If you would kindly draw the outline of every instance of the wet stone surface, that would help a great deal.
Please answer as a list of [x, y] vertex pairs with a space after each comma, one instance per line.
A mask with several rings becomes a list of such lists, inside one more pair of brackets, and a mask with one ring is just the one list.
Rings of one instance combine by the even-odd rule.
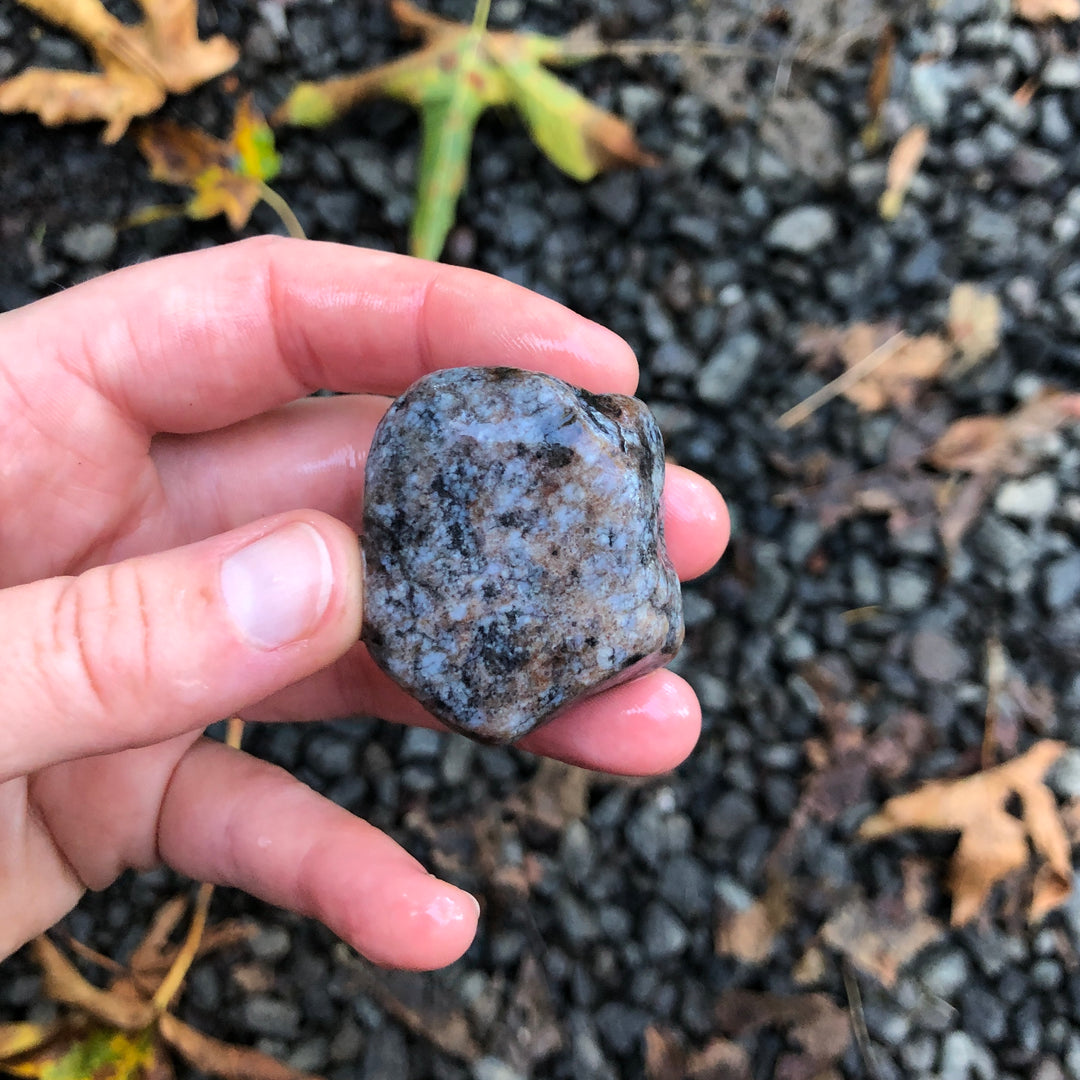
[[465, 368], [436, 372], [419, 381], [395, 402], [378, 428], [367, 463], [363, 543], [366, 566], [364, 639], [377, 663], [440, 720], [467, 734], [492, 743], [517, 739], [583, 696], [662, 665], [676, 653], [684, 634], [679, 583], [666, 553], [659, 504], [665, 471], [661, 433], [645, 406], [634, 398], [586, 393], [550, 376], [505, 368]]

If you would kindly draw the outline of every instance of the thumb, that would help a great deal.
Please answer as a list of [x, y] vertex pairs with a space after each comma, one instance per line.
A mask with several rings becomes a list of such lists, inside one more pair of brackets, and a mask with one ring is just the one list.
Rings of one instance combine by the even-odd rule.
[[0, 781], [63, 760], [144, 745], [204, 727], [331, 663], [357, 641], [361, 624], [361, 565], [358, 538], [347, 526], [322, 513], [303, 511], [279, 515], [186, 547], [95, 568], [75, 577], [49, 579], [0, 591], [0, 699], [4, 704], [4, 720], [0, 728]]

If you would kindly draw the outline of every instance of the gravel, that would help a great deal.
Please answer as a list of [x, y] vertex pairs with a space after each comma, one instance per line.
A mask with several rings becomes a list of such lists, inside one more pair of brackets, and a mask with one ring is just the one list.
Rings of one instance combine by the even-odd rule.
[[[1080, 742], [1080, 435], [1075, 426], [1039, 443], [1032, 466], [994, 483], [967, 533], [949, 550], [929, 518], [909, 521], [813, 503], [813, 485], [910, 459], [959, 416], [1002, 415], [1046, 386], [1076, 389], [1080, 363], [1080, 114], [1076, 24], [1033, 27], [1013, 18], [1004, 0], [947, 0], [938, 6], [832, 5], [895, 19], [898, 46], [876, 151], [861, 140], [874, 35], [828, 69], [786, 61], [855, 31], [789, 5], [785, 18], [749, 23], [746, 6], [586, 0], [572, 11], [550, 0], [496, 2], [492, 20], [558, 34], [592, 17], [605, 37], [711, 39], [775, 52], [775, 62], [728, 59], [705, 72], [711, 103], [694, 93], [689, 58], [602, 59], [565, 72], [591, 99], [630, 118], [659, 166], [613, 171], [582, 187], [541, 158], [512, 114], [483, 117], [448, 257], [552, 295], [625, 335], [642, 362], [641, 395], [656, 407], [672, 459], [706, 473], [729, 497], [734, 525], [732, 554], [687, 592], [687, 643], [677, 665], [703, 701], [703, 738], [675, 773], [641, 782], [592, 777], [584, 817], [554, 826], [530, 782], [537, 766], [524, 751], [482, 748], [460, 737], [357, 720], [251, 729], [246, 745], [399, 839], [419, 859], [482, 897], [479, 940], [447, 973], [414, 977], [407, 1008], [444, 1007], [468, 1018], [482, 1054], [468, 1065], [440, 1052], [365, 993], [327, 930], [226, 889], [215, 894], [214, 918], [253, 917], [260, 929], [250, 943], [200, 961], [191, 973], [180, 1015], [216, 1037], [263, 1045], [331, 1080], [513, 1080], [514, 1076], [591, 1080], [643, 1075], [645, 1029], [668, 1027], [696, 1049], [715, 1037], [715, 1000], [732, 987], [802, 994], [791, 974], [823, 922], [853, 891], [896, 905], [909, 856], [928, 860], [930, 913], [948, 923], [947, 863], [955, 840], [911, 833], [878, 845], [855, 842], [857, 826], [889, 795], [976, 768], [984, 730], [987, 640], [1000, 640], [1010, 677], [1050, 695], [1050, 719], [1018, 718], [1019, 749], [1045, 734]], [[977, 924], [946, 932], [886, 989], [860, 974], [876, 1076], [1051, 1080], [1080, 1075], [1080, 897], [1029, 929], [997, 891]], [[117, 266], [232, 239], [225, 222], [164, 221], [143, 229], [119, 227], [135, 209], [182, 200], [181, 192], [151, 182], [131, 140], [103, 148], [93, 124], [46, 130], [33, 118], [8, 117], [0, 137], [0, 308], [16, 307]], [[403, 105], [373, 101], [327, 132], [281, 132], [278, 189], [317, 238], [403, 251], [414, 195], [419, 125]], [[913, 334], [940, 329], [959, 280], [993, 291], [1002, 304], [1003, 345], [990, 359], [933, 387], [910, 407], [866, 415], [840, 396], [786, 432], [775, 419], [837, 372], [809, 370], [797, 347], [805, 326], [889, 319]], [[269, 109], [297, 79], [342, 74], [399, 55], [403, 44], [382, 8], [224, 1], [201, 7], [207, 25], [244, 44], [240, 81]], [[782, 864], [792, 880], [791, 917], [765, 960], [747, 965], [715, 953], [716, 920], [759, 899], [841, 710], [847, 738], [873, 740], [904, 716], [925, 718], [927, 740], [895, 777], [875, 772], [833, 819], [805, 823]], [[126, 956], [157, 906], [184, 886], [171, 872], [129, 876], [82, 901], [64, 928], [109, 955]], [[85, 63], [81, 48], [11, 4], [0, 17], [0, 73], [34, 63]], [[889, 149], [912, 122], [930, 126], [929, 149], [896, 222], [877, 216]], [[41, 1014], [39, 980], [25, 951], [0, 968], [0, 1022]], [[231, 108], [219, 82], [169, 102], [169, 114], [224, 135]], [[772, 1075], [792, 1040], [770, 1028], [742, 1037], [757, 1076]], [[526, 958], [538, 961], [544, 995], [524, 1021], [511, 1002]], [[1080, 800], [1080, 750], [1071, 749], [1048, 777], [1056, 800]], [[536, 1061], [519, 1056], [518, 1036], [552, 1026], [562, 1046]], [[817, 989], [848, 1009], [843, 967], [830, 952]], [[238, 961], [255, 967], [265, 989], [246, 992], [230, 974]], [[871, 1074], [854, 1046], [837, 1068], [849, 1080]], [[448, 17], [468, 17], [469, 2], [431, 2]], [[261, 208], [248, 233], [279, 228]], [[742, 80], [746, 94], [719, 94], [723, 79]], [[816, 678], [823, 666], [837, 681], [833, 694]], [[1030, 79], [1036, 91], [1029, 105], [1015, 92]]]

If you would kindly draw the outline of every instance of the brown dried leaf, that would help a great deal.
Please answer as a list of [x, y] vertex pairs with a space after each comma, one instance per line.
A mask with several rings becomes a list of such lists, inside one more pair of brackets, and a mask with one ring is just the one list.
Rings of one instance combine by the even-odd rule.
[[717, 955], [731, 956], [744, 963], [754, 964], [763, 962], [772, 952], [778, 935], [791, 921], [793, 914], [791, 907], [790, 884], [779, 875], [773, 875], [763, 896], [752, 901], [748, 907], [721, 917], [716, 933], [715, 948]]
[[598, 773], [549, 758], [543, 758], [535, 775], [509, 803], [514, 816], [559, 833], [570, 823], [585, 818], [591, 787], [600, 777]]
[[887, 169], [886, 188], [879, 202], [879, 212], [882, 218], [888, 221], [893, 220], [899, 215], [903, 202], [926, 151], [929, 135], [928, 127], [915, 124], [900, 137], [890, 156]]
[[823, 941], [850, 959], [855, 966], [887, 987], [893, 986], [901, 968], [925, 947], [943, 936], [945, 929], [938, 921], [901, 901], [887, 897], [871, 903], [862, 895], [841, 906], [824, 924], [821, 931]]
[[811, 366], [818, 371], [839, 357], [847, 370], [856, 369], [881, 349], [873, 364], [852, 385], [844, 386], [841, 392], [864, 411], [878, 411], [890, 405], [909, 406], [923, 383], [937, 377], [943, 371], [950, 356], [949, 345], [939, 335], [924, 335], [915, 339], [899, 331], [895, 321], [876, 323], [857, 323], [845, 329], [828, 328], [812, 324], [803, 328], [796, 351], [811, 356]]
[[211, 1037], [184, 1023], [169, 1013], [163, 1013], [158, 1026], [160, 1037], [195, 1069], [228, 1080], [320, 1080], [317, 1076], [296, 1070], [253, 1048], [237, 1046]]
[[792, 976], [796, 984], [802, 987], [807, 987], [820, 983], [823, 979], [827, 970], [825, 953], [818, 945], [811, 945], [806, 950], [793, 969]]
[[749, 1054], [737, 1044], [719, 1037], [713, 1038], [701, 1051], [687, 1051], [678, 1032], [650, 1025], [645, 1031], [645, 1080], [751, 1080]]
[[816, 1077], [841, 1059], [851, 1041], [851, 1027], [848, 1013], [822, 993], [788, 996], [737, 989], [725, 991], [717, 1002], [716, 1014], [719, 1027], [727, 1034], [738, 1037], [768, 1025], [787, 1030], [789, 1038], [801, 1048], [802, 1054], [785, 1066], [785, 1076]]
[[139, 0], [146, 20], [133, 26], [120, 22], [97, 0], [20, 0], [25, 6], [84, 40], [102, 70], [100, 74], [32, 68], [0, 84], [0, 113], [35, 112], [47, 126], [98, 119], [107, 122], [101, 139], [109, 144], [118, 141], [133, 118], [153, 112], [164, 102], [167, 93], [184, 93], [233, 67], [239, 56], [234, 45], [219, 35], [204, 42], [199, 40], [196, 23], [197, 0]]
[[[1028, 840], [1045, 862], [1035, 878], [1029, 916], [1034, 922], [1068, 896], [1072, 875], [1069, 843], [1053, 797], [1043, 782], [1044, 774], [1066, 749], [1065, 743], [1043, 739], [1018, 759], [966, 778], [931, 782], [916, 791], [890, 799], [879, 813], [865, 820], [858, 834], [866, 840], [913, 828], [935, 831], [960, 831], [960, 840], [950, 866], [949, 887], [953, 897], [952, 925], [962, 925], [976, 916], [994, 886], [1029, 863]], [[1022, 820], [1008, 813], [1005, 805], [1014, 795], [1022, 802]]]
[[[927, 334], [914, 339], [902, 334], [885, 360], [843, 393], [862, 410], [869, 412], [879, 411], [891, 405], [907, 406], [911, 404], [924, 383], [940, 375], [948, 362], [950, 351], [945, 341], [937, 335]], [[844, 354], [845, 363], [850, 367], [872, 350], [860, 351], [864, 339], [854, 334], [861, 328], [853, 327]]]
[[950, 338], [960, 353], [962, 367], [967, 368], [985, 358], [996, 349], [1000, 341], [1001, 309], [999, 301], [993, 293], [982, 291], [970, 283], [959, 283], [954, 288], [950, 296], [947, 326]]
[[960, 471], [975, 474], [996, 474], [1021, 475], [1030, 471], [1037, 462], [1037, 442], [1066, 423], [1080, 421], [1080, 394], [1048, 389], [1037, 395], [1005, 416], [987, 415], [963, 418], [953, 423], [930, 449], [927, 455], [928, 462], [942, 471]]
[[1017, 16], [1028, 21], [1038, 23], [1047, 22], [1056, 18], [1066, 22], [1077, 20], [1080, 16], [1080, 0], [1013, 0], [1012, 7]]

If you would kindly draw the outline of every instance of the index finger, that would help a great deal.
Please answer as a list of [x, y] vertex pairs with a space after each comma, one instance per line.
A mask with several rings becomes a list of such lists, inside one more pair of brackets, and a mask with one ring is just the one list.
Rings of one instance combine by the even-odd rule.
[[488, 274], [397, 255], [322, 242], [263, 237], [211, 249], [174, 256], [115, 272], [0, 318], [7, 355], [49, 360], [84, 380], [146, 432], [186, 433], [216, 429], [301, 397], [316, 389], [396, 395], [421, 375], [437, 368], [468, 365], [505, 365], [544, 371], [596, 392], [632, 393], [638, 370], [630, 347], [615, 334], [547, 298]]

